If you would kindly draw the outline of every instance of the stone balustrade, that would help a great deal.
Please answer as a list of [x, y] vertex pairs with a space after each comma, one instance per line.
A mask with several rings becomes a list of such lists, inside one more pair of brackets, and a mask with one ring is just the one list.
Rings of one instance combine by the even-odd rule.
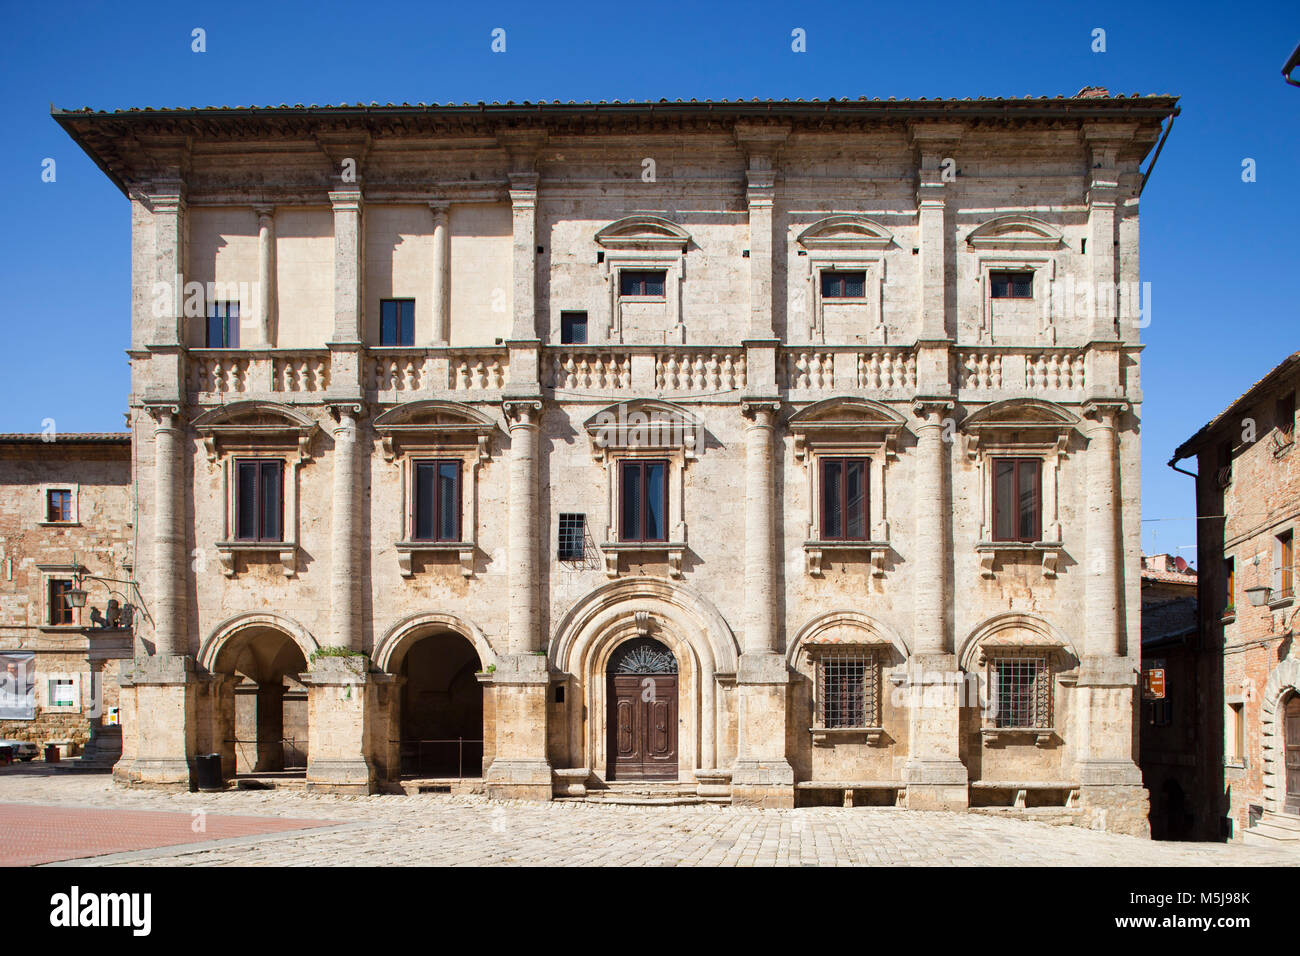
[[1085, 383], [1085, 355], [1082, 349], [1063, 349], [1045, 350], [1006, 348], [987, 348], [976, 351], [963, 351], [958, 353], [957, 368], [958, 388], [964, 391], [1010, 391], [1037, 393], [1072, 392], [1083, 390]]
[[711, 393], [740, 389], [746, 387], [746, 357], [743, 349], [726, 348], [658, 350], [655, 354], [655, 385], [659, 391], [686, 393]]
[[631, 388], [632, 384], [632, 357], [629, 352], [604, 349], [572, 349], [548, 350], [543, 366], [543, 384], [551, 388], [582, 391], [587, 390], [601, 391]]
[[403, 349], [372, 349], [365, 360], [363, 383], [366, 390], [378, 393], [452, 390], [459, 391], [499, 390], [505, 386], [508, 369], [508, 357], [503, 348], [434, 349]]
[[905, 349], [862, 349], [858, 347], [822, 347], [818, 348], [791, 348], [783, 351], [780, 369], [781, 385], [791, 390], [825, 391], [851, 389], [893, 390], [908, 390], [916, 388], [916, 363], [914, 353]]

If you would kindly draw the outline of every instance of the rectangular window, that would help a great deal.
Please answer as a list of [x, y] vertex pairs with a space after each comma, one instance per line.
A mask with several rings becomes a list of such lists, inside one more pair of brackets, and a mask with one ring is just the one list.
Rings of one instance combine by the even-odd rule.
[[826, 270], [821, 272], [821, 295], [823, 299], [864, 299], [866, 294], [866, 277], [864, 271], [850, 271]]
[[879, 673], [873, 652], [863, 649], [846, 648], [819, 658], [816, 666], [818, 711], [817, 715], [819, 726], [827, 728], [865, 728], [877, 725], [878, 678]]
[[561, 313], [561, 344], [586, 344], [588, 340], [588, 320], [586, 312], [568, 311]]
[[1041, 459], [993, 459], [994, 481], [993, 510], [994, 541], [1037, 543], [1041, 535]]
[[1045, 657], [1030, 655], [1018, 655], [994, 658], [991, 662], [992, 699], [995, 710], [995, 724], [1000, 728], [1042, 729], [1051, 727], [1051, 694], [1050, 671]]
[[422, 541], [460, 541], [461, 537], [461, 462], [457, 460], [424, 460], [414, 462], [415, 487], [414, 514], [414, 539]]
[[237, 540], [279, 542], [283, 537], [282, 519], [283, 515], [283, 462], [275, 459], [241, 459], [236, 461], [236, 482], [237, 486], [235, 527]]
[[73, 521], [72, 500], [72, 491], [68, 489], [52, 489], [47, 492], [47, 510], [46, 521], [67, 523]]
[[415, 301], [411, 299], [386, 299], [381, 301], [380, 346], [414, 346], [414, 311]]
[[1286, 442], [1293, 440], [1296, 406], [1295, 392], [1290, 392], [1277, 399], [1275, 412], [1276, 426]]
[[620, 275], [620, 296], [637, 296], [662, 298], [665, 296], [666, 270], [621, 270]]
[[821, 501], [822, 509], [821, 535], [824, 540], [868, 540], [869, 533], [869, 458], [822, 458], [821, 463]]
[[990, 292], [991, 298], [1031, 299], [1033, 295], [1033, 271], [997, 271], [989, 273], [990, 281]]
[[73, 582], [69, 579], [50, 579], [48, 583], [48, 604], [49, 624], [56, 626], [70, 625], [74, 624], [74, 611], [70, 599]]
[[240, 306], [238, 301], [219, 301], [209, 303], [205, 343], [208, 348], [234, 349], [239, 347], [239, 330]]
[[1276, 559], [1275, 592], [1272, 596], [1273, 599], [1288, 598], [1293, 596], [1294, 561], [1293, 548], [1293, 532], [1289, 530], [1276, 536], [1275, 555]]
[[49, 693], [50, 707], [77, 707], [75, 680], [71, 678], [56, 678], [49, 681]]
[[667, 461], [651, 461], [631, 460], [620, 463], [621, 506], [620, 511], [620, 540], [627, 542], [667, 540], [668, 491], [667, 485], [668, 467]]
[[1245, 748], [1243, 702], [1229, 703], [1227, 735], [1227, 756], [1229, 762], [1239, 764], [1244, 762]]
[[559, 518], [558, 559], [562, 561], [582, 561], [585, 556], [585, 514], [575, 513], [560, 513]]
[[1235, 614], [1235, 559], [1227, 558], [1224, 563], [1224, 577], [1225, 589], [1223, 609], [1225, 614]]

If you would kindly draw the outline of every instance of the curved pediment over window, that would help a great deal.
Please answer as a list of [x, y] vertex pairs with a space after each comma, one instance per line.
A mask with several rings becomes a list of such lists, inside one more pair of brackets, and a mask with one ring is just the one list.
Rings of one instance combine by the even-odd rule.
[[657, 249], [685, 251], [691, 239], [690, 235], [678, 224], [666, 219], [651, 215], [633, 215], [612, 222], [600, 229], [594, 237], [597, 244], [607, 249], [644, 250]]
[[693, 459], [701, 447], [702, 426], [697, 418], [681, 406], [657, 399], [642, 399], [608, 406], [586, 420], [584, 427], [592, 444], [593, 455], [599, 459], [613, 449], [681, 450], [686, 459]]
[[807, 445], [861, 444], [865, 441], [883, 443], [891, 457], [895, 452], [896, 439], [907, 423], [904, 417], [887, 406], [871, 400], [849, 397], [836, 397], [817, 402], [802, 409], [790, 416], [786, 424], [794, 436], [796, 457], [803, 458]]
[[797, 237], [798, 244], [811, 249], [885, 249], [893, 243], [893, 235], [885, 226], [863, 216], [845, 214], [826, 217], [815, 222], [803, 230]]
[[1063, 244], [1064, 236], [1059, 228], [1038, 218], [1026, 215], [1005, 215], [990, 220], [976, 227], [967, 235], [966, 240], [969, 245], [979, 248], [1010, 249], [1053, 249]]
[[1063, 671], [1078, 665], [1079, 655], [1070, 639], [1049, 622], [1035, 615], [1018, 612], [1004, 612], [988, 619], [975, 628], [961, 643], [957, 652], [961, 668], [969, 672], [982, 665], [988, 656], [1000, 652], [1038, 650], [1047, 655], [1054, 655], [1058, 666]]
[[385, 458], [391, 461], [395, 455], [395, 443], [419, 448], [478, 446], [481, 459], [489, 456], [489, 440], [497, 427], [493, 420], [475, 408], [456, 402], [433, 400], [422, 400], [400, 404], [376, 417], [372, 425], [380, 435]]
[[973, 457], [978, 453], [980, 445], [988, 438], [1015, 436], [1020, 441], [1054, 444], [1058, 453], [1063, 454], [1079, 418], [1067, 409], [1055, 403], [1038, 399], [1020, 398], [992, 403], [969, 415], [962, 423], [961, 428], [967, 437], [967, 454]]
[[310, 457], [309, 448], [311, 439], [318, 427], [317, 422], [309, 416], [286, 405], [265, 401], [249, 400], [222, 405], [202, 413], [193, 420], [192, 424], [204, 441], [210, 460], [215, 460], [218, 453], [218, 443], [235, 444], [244, 449], [271, 448], [296, 444], [300, 459], [305, 460]]

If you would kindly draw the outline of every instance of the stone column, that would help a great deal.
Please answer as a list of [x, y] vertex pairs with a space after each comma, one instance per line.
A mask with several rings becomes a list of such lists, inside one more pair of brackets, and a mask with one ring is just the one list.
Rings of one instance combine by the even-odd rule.
[[960, 809], [968, 804], [967, 771], [960, 758], [960, 712], [963, 681], [953, 649], [949, 477], [952, 445], [944, 439], [945, 426], [954, 409], [951, 399], [918, 399], [913, 406], [916, 435], [914, 491], [915, 534], [907, 561], [912, 565], [913, 591], [913, 630], [912, 653], [905, 676], [909, 719], [909, 750], [906, 768], [909, 807], [928, 809]]
[[746, 418], [745, 519], [745, 627], [736, 685], [738, 708], [738, 753], [732, 772], [732, 801], [736, 805], [793, 807], [794, 774], [785, 752], [789, 675], [776, 614], [779, 554], [775, 541], [774, 460], [774, 426], [780, 403], [767, 399], [745, 399], [740, 408]]
[[538, 435], [543, 405], [539, 398], [507, 398], [502, 404], [510, 436], [507, 564], [509, 577], [508, 648], [493, 676], [492, 692], [495, 708], [495, 755], [487, 777], [489, 795], [507, 798], [550, 800], [552, 793], [552, 778], [547, 749], [547, 699], [550, 677], [541, 624], [538, 567]]
[[430, 201], [433, 217], [432, 308], [432, 332], [434, 345], [443, 346], [450, 344], [450, 245], [448, 203], [444, 201]]
[[334, 645], [357, 651], [361, 650], [360, 613], [359, 536], [358, 532], [360, 480], [357, 457], [357, 438], [359, 405], [346, 404], [334, 406], [335, 422], [331, 432], [334, 443], [331, 560], [331, 631]]
[[179, 408], [175, 406], [162, 406], [149, 409], [154, 418], [154, 523], [153, 572], [155, 593], [153, 615], [154, 619], [155, 655], [177, 656], [188, 654], [186, 585], [189, 575], [189, 563], [186, 559], [181, 493], [184, 483], [184, 464], [180, 453], [177, 420]]
[[1087, 446], [1086, 556], [1084, 573], [1086, 588], [1081, 651], [1083, 657], [1075, 690], [1076, 705], [1073, 723], [1077, 730], [1074, 748], [1078, 758], [1081, 803], [1093, 825], [1116, 832], [1148, 836], [1147, 801], [1140, 770], [1135, 761], [1134, 718], [1138, 663], [1134, 649], [1126, 639], [1122, 606], [1125, 583], [1125, 556], [1119, 529], [1122, 504], [1118, 490], [1118, 435], [1121, 422], [1131, 406], [1126, 402], [1097, 400], [1086, 403], [1083, 409]]
[[[261, 346], [266, 347], [273, 346], [275, 341], [275, 324], [276, 288], [274, 207], [267, 205], [253, 206], [258, 218], [258, 272], [256, 340], [246, 343], [241, 340], [241, 345]], [[244, 325], [241, 318], [241, 330]]]

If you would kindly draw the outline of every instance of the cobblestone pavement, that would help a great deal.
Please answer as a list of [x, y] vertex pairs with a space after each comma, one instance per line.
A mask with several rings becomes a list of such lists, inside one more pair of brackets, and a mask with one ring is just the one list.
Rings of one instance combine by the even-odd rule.
[[143, 865], [743, 865], [964, 865], [1171, 866], [1298, 865], [1300, 853], [1234, 845], [1155, 842], [1075, 828], [973, 814], [911, 811], [889, 808], [762, 810], [713, 806], [635, 807], [562, 803], [497, 802], [482, 797], [441, 795], [342, 797], [288, 790], [174, 794], [116, 787], [107, 775], [10, 771], [0, 771], [0, 803], [92, 808], [271, 817], [321, 821], [322, 829], [217, 839], [208, 833], [209, 842], [100, 856], [82, 863]]

